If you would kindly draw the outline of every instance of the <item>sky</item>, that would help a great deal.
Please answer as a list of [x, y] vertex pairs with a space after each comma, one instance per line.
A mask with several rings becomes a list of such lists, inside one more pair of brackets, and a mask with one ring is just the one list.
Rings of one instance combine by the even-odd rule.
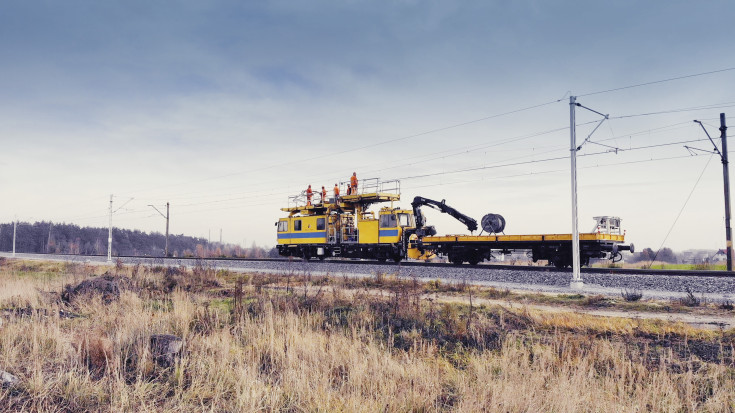
[[[600, 114], [576, 107], [577, 141], [589, 140], [578, 153], [579, 226], [585, 232], [593, 227], [593, 215], [621, 216], [627, 239], [639, 248], [716, 249], [725, 247], [722, 165], [703, 129], [692, 120], [701, 120], [719, 147], [719, 114], [735, 115], [735, 60], [730, 43], [735, 3], [724, 1], [591, 2], [587, 1], [240, 1], [5, 1], [0, 8], [0, 222], [45, 220], [106, 228], [111, 193], [116, 227], [164, 232], [165, 220], [149, 204], [161, 210], [170, 202], [170, 233], [206, 237], [234, 244], [274, 246], [275, 224], [292, 197], [310, 185], [329, 189], [355, 172], [360, 179], [401, 180], [401, 206], [409, 208], [414, 195], [440, 200], [477, 219], [490, 212], [506, 217], [506, 234], [571, 233], [570, 95], [585, 107], [610, 116], [595, 130]], [[449, 217], [428, 209], [427, 220], [441, 233], [467, 233], [466, 227]]]

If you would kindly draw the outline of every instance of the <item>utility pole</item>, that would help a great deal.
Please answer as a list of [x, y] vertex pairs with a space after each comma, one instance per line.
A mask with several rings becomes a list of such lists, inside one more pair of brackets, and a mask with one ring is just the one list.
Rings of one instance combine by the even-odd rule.
[[13, 234], [13, 249], [12, 256], [15, 257], [16, 255], [16, 235], [17, 221], [17, 217], [14, 221]]
[[169, 206], [170, 206], [169, 202], [167, 202], [166, 207], [167, 207], [166, 218], [166, 235], [165, 254], [167, 258], [169, 255]]
[[169, 246], [168, 248], [169, 242], [169, 206], [170, 206], [169, 202], [167, 202], [166, 207], [166, 211], [167, 211], [165, 215], [160, 211], [153, 205], [149, 204], [148, 206], [152, 207], [153, 208], [161, 215], [166, 219], [166, 228], [165, 249], [165, 256], [168, 257], [169, 255]]
[[576, 132], [575, 109], [577, 105], [575, 96], [570, 96], [570, 138], [571, 168], [572, 216], [572, 260], [573, 276], [569, 287], [578, 289], [583, 287], [583, 282], [581, 277], [580, 262], [579, 235], [578, 226], [577, 195], [577, 178], [576, 155], [578, 148], [576, 142]]
[[50, 222], [49, 232], [48, 241], [47, 239], [46, 253], [49, 253], [51, 237], [51, 233], [53, 224], [51, 223]]
[[720, 126], [722, 146], [722, 150], [721, 159], [723, 167], [724, 186], [725, 208], [726, 232], [727, 264], [727, 271], [732, 271], [732, 262], [733, 256], [731, 226], [730, 222], [731, 218], [730, 199], [729, 168], [727, 144], [727, 140], [725, 114], [721, 112], [720, 117]]
[[108, 244], [108, 255], [107, 262], [110, 263], [112, 262], [111, 258], [112, 236], [112, 218], [113, 214], [122, 208], [128, 203], [135, 198], [131, 198], [115, 210], [113, 212], [113, 194], [110, 195], [109, 217], [109, 221]]
[[113, 200], [113, 196], [111, 193], [110, 198], [109, 215], [108, 238], [108, 251], [107, 262], [110, 263], [112, 262], [111, 257], [112, 235], [112, 228]]
[[[730, 196], [729, 173], [729, 163], [728, 159], [726, 127], [725, 114], [721, 112], [720, 117], [720, 124], [722, 151], [719, 150], [702, 123], [696, 119], [694, 122], [699, 124], [702, 128], [714, 147], [714, 152], [720, 155], [723, 168], [724, 193], [725, 203], [725, 215], [726, 243], [727, 261], [726, 268], [728, 272], [732, 272], [733, 249], [732, 244], [731, 217]], [[693, 149], [688, 147], [686, 149]]]
[[[572, 208], [572, 262], [573, 276], [569, 287], [575, 289], [579, 289], [583, 288], [583, 282], [581, 276], [581, 260], [578, 225], [577, 192], [577, 177], [576, 154], [583, 146], [586, 142], [591, 142], [591, 137], [603, 123], [604, 121], [609, 119], [609, 115], [597, 111], [576, 102], [576, 96], [570, 96], [570, 137], [571, 145], [570, 149], [571, 166]], [[575, 108], [578, 106], [602, 117], [599, 122], [592, 131], [582, 143], [577, 146], [576, 139], [576, 129]]]

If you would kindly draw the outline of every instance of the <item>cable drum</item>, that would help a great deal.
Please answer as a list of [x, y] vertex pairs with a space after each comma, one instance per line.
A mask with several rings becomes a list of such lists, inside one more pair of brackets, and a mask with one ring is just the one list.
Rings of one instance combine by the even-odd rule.
[[499, 233], [503, 232], [506, 224], [504, 217], [499, 214], [488, 213], [482, 218], [481, 223], [483, 230], [488, 233]]

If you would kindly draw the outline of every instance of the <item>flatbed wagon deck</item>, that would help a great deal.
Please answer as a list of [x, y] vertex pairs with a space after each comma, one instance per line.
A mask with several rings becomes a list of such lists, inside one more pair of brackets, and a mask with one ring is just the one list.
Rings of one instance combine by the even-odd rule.
[[[420, 241], [416, 241], [416, 248], [447, 256], [450, 262], [457, 264], [468, 262], [473, 265], [486, 259], [490, 259], [494, 253], [508, 253], [521, 250], [527, 251], [534, 262], [543, 259], [558, 267], [565, 267], [571, 265], [572, 234], [530, 234], [528, 235], [447, 235], [423, 237]], [[590, 258], [615, 258], [620, 250], [632, 250], [632, 246], [622, 244], [625, 240], [623, 234], [596, 233], [584, 233], [579, 234], [582, 265], [588, 265]]]

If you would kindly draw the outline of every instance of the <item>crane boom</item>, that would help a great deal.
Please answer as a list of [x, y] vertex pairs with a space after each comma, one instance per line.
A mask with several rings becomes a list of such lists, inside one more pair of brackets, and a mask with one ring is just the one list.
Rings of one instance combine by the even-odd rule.
[[476, 220], [462, 213], [448, 205], [446, 205], [445, 200], [439, 201], [426, 198], [420, 196], [416, 196], [411, 204], [413, 209], [414, 214], [416, 221], [416, 226], [417, 230], [423, 229], [425, 222], [424, 217], [420, 209], [421, 206], [428, 206], [444, 213], [448, 214], [462, 223], [472, 232], [478, 229], [478, 225]]

